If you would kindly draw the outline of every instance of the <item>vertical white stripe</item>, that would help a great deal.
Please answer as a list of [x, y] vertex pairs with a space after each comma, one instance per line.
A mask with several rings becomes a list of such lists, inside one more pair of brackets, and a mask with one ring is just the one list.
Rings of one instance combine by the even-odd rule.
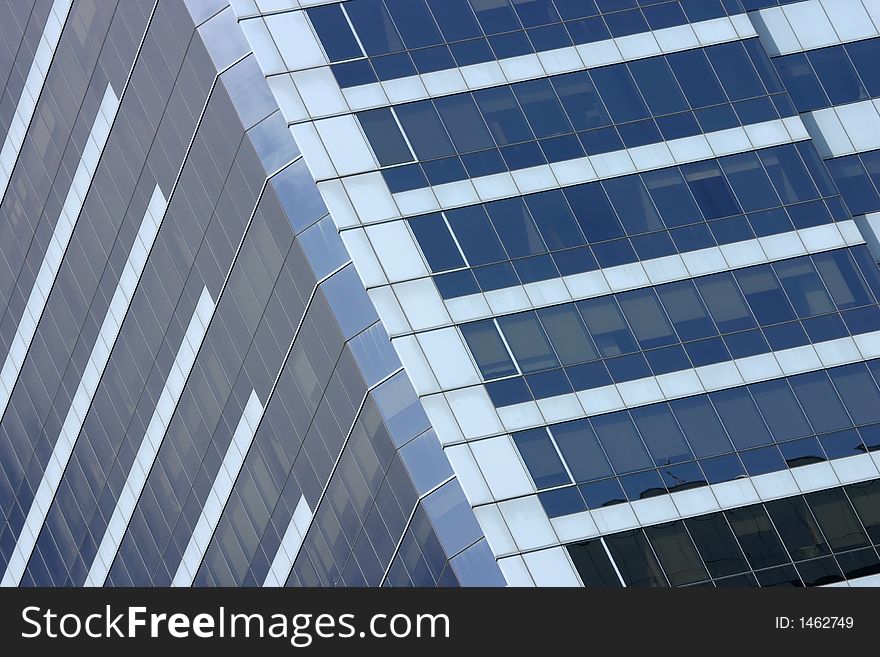
[[93, 348], [41, 481], [2, 581], [2, 586], [11, 586], [19, 584], [74, 448], [77, 439], [129, 307], [131, 300], [144, 268], [167, 206], [166, 199], [157, 185], [148, 206]]
[[304, 496], [301, 496], [280, 544], [263, 584], [264, 587], [282, 587], [288, 578], [294, 562], [299, 552], [312, 519], [312, 512]]
[[83, 206], [86, 194], [90, 186], [119, 105], [119, 101], [110, 85], [108, 84], [81, 158], [73, 178], [44, 257], [0, 374], [0, 419], [5, 411], [58, 272]]
[[215, 304], [206, 286], [201, 294], [151, 418], [113, 513], [91, 566], [85, 585], [91, 587], [103, 585], [105, 581], [154, 463], [183, 390], [215, 310]]
[[264, 409], [255, 391], [252, 391], [217, 474], [173, 580], [172, 586], [179, 587], [191, 586], [232, 491], [254, 437]]
[[29, 125], [33, 117], [38, 99], [44, 85], [50, 65], [61, 37], [62, 29], [72, 5], [72, 0], [55, 0], [49, 15], [38, 45], [21, 94], [0, 154], [0, 202], [4, 197]]

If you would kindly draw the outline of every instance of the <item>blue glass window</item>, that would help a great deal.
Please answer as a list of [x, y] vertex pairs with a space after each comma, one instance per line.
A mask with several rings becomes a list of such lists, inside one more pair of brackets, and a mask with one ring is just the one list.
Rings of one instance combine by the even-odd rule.
[[836, 105], [865, 99], [869, 96], [842, 45], [810, 51], [807, 55], [823, 86], [832, 104]]
[[461, 330], [471, 352], [477, 362], [484, 379], [489, 379], [517, 374], [517, 371], [499, 334], [492, 320], [484, 320], [462, 325]]
[[766, 94], [764, 87], [747, 54], [741, 42], [732, 42], [711, 47], [706, 49], [706, 53], [727, 94], [731, 100], [738, 100]]
[[777, 442], [809, 435], [812, 431], [801, 408], [793, 394], [787, 380], [776, 380], [752, 385], [750, 389], [759, 408], [774, 438]]
[[670, 227], [680, 226], [702, 220], [702, 216], [678, 168], [672, 167], [642, 174], [642, 178], [665, 224]]
[[791, 378], [790, 383], [796, 395], [816, 432], [823, 433], [853, 426], [852, 423], [826, 373], [819, 371]]
[[574, 212], [575, 216], [588, 240], [592, 243], [624, 236], [624, 231], [601, 185], [597, 183], [587, 185], [581, 185], [564, 189], [563, 192]]
[[512, 258], [545, 253], [547, 249], [541, 238], [529, 212], [521, 198], [514, 198], [486, 204], [485, 207], [508, 254]]
[[598, 11], [594, 0], [554, 0], [554, 4], [562, 19], [566, 20], [596, 15]]
[[464, 266], [465, 264], [441, 215], [433, 214], [410, 219], [409, 223], [424, 254], [433, 272]]
[[521, 25], [511, 6], [506, 1], [492, 0], [470, 0], [471, 5], [484, 31], [488, 34], [494, 34], [502, 32], [507, 32], [520, 29]]
[[461, 246], [471, 266], [496, 262], [507, 259], [506, 254], [482, 206], [472, 206], [446, 212], [447, 219]]
[[861, 214], [871, 212], [880, 208], [880, 196], [871, 181], [858, 155], [831, 159], [826, 161], [826, 165], [849, 208], [853, 214]]
[[510, 144], [533, 139], [533, 135], [509, 87], [497, 87], [475, 93], [474, 97], [496, 142], [500, 145]]
[[717, 331], [691, 281], [682, 281], [661, 286], [656, 290], [680, 338], [686, 341], [716, 335]]
[[626, 412], [618, 412], [591, 418], [591, 424], [615, 471], [619, 474], [636, 471], [652, 467], [652, 462], [630, 417]]
[[369, 57], [399, 51], [404, 49], [403, 43], [382, 0], [353, 0], [345, 4], [345, 9]]
[[628, 66], [638, 85], [651, 111], [655, 115], [667, 114], [690, 109], [668, 64], [664, 57], [654, 57], [629, 63]]
[[562, 365], [570, 365], [598, 359], [598, 354], [588, 334], [580, 316], [572, 305], [560, 305], [537, 310], [538, 316], [547, 334]]
[[862, 363], [833, 369], [828, 372], [850, 415], [857, 425], [866, 424], [880, 421], [880, 394], [874, 381]]
[[611, 35], [605, 23], [599, 16], [570, 21], [566, 25], [570, 35], [576, 44], [586, 44], [600, 41], [610, 39]]
[[769, 265], [762, 265], [738, 271], [733, 274], [737, 280], [755, 317], [762, 326], [786, 321], [796, 318], [790, 304]]
[[757, 210], [779, 206], [780, 200], [773, 187], [768, 176], [756, 154], [753, 152], [721, 158], [720, 163], [727, 178], [734, 190], [744, 211], [749, 212]]
[[629, 292], [618, 295], [620, 306], [628, 320], [642, 349], [649, 349], [674, 343], [677, 339], [653, 289], [649, 288]]
[[773, 268], [783, 286], [788, 297], [800, 317], [806, 317], [834, 311], [835, 307], [811, 261], [804, 258], [774, 263]]
[[672, 401], [670, 406], [694, 453], [699, 458], [726, 453], [732, 451], [732, 446], [716, 413], [708, 399], [704, 395]]
[[797, 151], [793, 145], [758, 151], [759, 156], [763, 163], [779, 195], [786, 204], [815, 199], [819, 196], [818, 191]]
[[548, 248], [553, 250], [582, 245], [585, 243], [584, 237], [561, 191], [556, 190], [530, 195], [524, 199]]
[[498, 323], [521, 369], [525, 373], [543, 370], [560, 365], [551, 346], [533, 311], [498, 318]]
[[455, 151], [450, 140], [433, 104], [429, 100], [397, 106], [396, 112], [402, 126], [418, 158], [424, 160], [454, 155]]
[[695, 281], [701, 295], [707, 307], [719, 330], [724, 333], [752, 328], [755, 326], [755, 322], [741, 294], [730, 273], [721, 273], [700, 278]]
[[645, 118], [650, 115], [629, 71], [624, 64], [593, 69], [590, 74], [596, 87], [599, 91], [614, 121], [620, 123]]
[[792, 100], [799, 111], [804, 112], [827, 107], [830, 103], [805, 53], [798, 53], [777, 58], [773, 62], [783, 80]]
[[852, 61], [856, 67], [861, 78], [867, 88], [869, 95], [873, 97], [880, 96], [880, 71], [876, 64], [880, 59], [880, 39], [867, 39], [848, 44], [844, 46]]
[[424, 0], [384, 0], [408, 49], [419, 48], [438, 44], [444, 41]]
[[712, 160], [693, 164], [682, 167], [682, 171], [698, 204], [706, 218], [710, 220], [716, 218], [738, 214], [741, 210], [718, 164]]
[[833, 251], [813, 256], [813, 260], [838, 309], [846, 309], [861, 306], [873, 302], [873, 297], [858, 269], [853, 262], [847, 251]]
[[660, 229], [664, 226], [654, 205], [640, 177], [636, 175], [617, 178], [606, 180], [602, 183], [628, 234], [633, 235]]
[[611, 476], [613, 472], [593, 430], [586, 419], [554, 425], [551, 430], [557, 445], [565, 460], [576, 482], [584, 482]]
[[600, 298], [577, 303], [578, 308], [582, 315], [593, 339], [602, 356], [609, 357], [633, 352], [638, 350], [636, 343], [624, 318], [613, 299], [605, 298]]
[[564, 484], [571, 483], [570, 480], [545, 428], [541, 428], [512, 434], [514, 441], [525, 462], [535, 484], [538, 489]]
[[312, 8], [307, 10], [308, 16], [317, 33], [327, 55], [330, 61], [334, 62], [361, 57], [363, 54], [351, 29], [343, 14], [339, 4], [335, 4]]
[[572, 131], [572, 127], [566, 116], [550, 82], [546, 79], [539, 79], [514, 85], [513, 90], [536, 136], [541, 138]]
[[358, 113], [357, 117], [381, 165], [386, 166], [412, 161], [413, 157], [399, 128], [389, 108], [382, 108]]
[[712, 393], [710, 397], [736, 449], [740, 450], [769, 444], [773, 442], [773, 438], [769, 432], [747, 388], [741, 387]]
[[453, 41], [482, 36], [482, 31], [467, 0], [427, 0], [432, 13], [447, 41]]
[[679, 83], [692, 107], [696, 108], [719, 104], [727, 102], [727, 98], [703, 50], [695, 49], [668, 55], [667, 60], [671, 66]]
[[669, 407], [665, 404], [656, 404], [631, 410], [631, 415], [657, 467], [691, 460], [693, 455]]
[[494, 147], [494, 142], [471, 96], [467, 93], [435, 99], [434, 103], [453, 142], [458, 152], [465, 153], [472, 151]]
[[512, 0], [515, 10], [523, 25], [527, 27], [531, 27], [556, 22], [561, 20], [551, 0]]

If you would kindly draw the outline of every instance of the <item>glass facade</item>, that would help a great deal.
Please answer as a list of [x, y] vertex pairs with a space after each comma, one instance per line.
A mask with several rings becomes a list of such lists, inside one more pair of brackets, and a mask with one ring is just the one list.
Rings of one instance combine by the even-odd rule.
[[266, 3], [234, 1], [238, 19], [415, 391], [508, 585], [663, 586], [859, 585], [879, 580], [872, 524], [877, 511], [880, 332], [878, 245], [880, 114], [873, 63], [880, 38], [880, 8], [870, 0], [839, 3], [823, 0], [363, 0]]
[[872, 0], [204, 0], [85, 3], [72, 0], [35, 0], [0, 9], [0, 174], [0, 569], [3, 585], [46, 586], [848, 586], [880, 584], [880, 83], [873, 66], [880, 51], [880, 6]]

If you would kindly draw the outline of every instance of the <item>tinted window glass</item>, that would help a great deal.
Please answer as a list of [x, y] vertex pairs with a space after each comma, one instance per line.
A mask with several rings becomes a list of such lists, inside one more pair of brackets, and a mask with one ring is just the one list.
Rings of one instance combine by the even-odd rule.
[[484, 379], [488, 379], [516, 374], [517, 371], [500, 337], [494, 324], [490, 319], [462, 325], [461, 329], [469, 348], [479, 367]]
[[664, 587], [668, 584], [660, 566], [649, 544], [641, 530], [636, 530], [606, 537], [605, 540], [621, 575], [627, 586], [644, 587]]
[[648, 349], [675, 343], [677, 339], [667, 318], [653, 290], [649, 288], [625, 293], [618, 296], [618, 301], [642, 349]]
[[630, 410], [631, 414], [656, 465], [661, 466], [693, 459], [691, 451], [669, 407], [665, 404], [658, 404]]
[[620, 581], [615, 572], [601, 541], [597, 540], [590, 541], [567, 546], [568, 551], [585, 587], [622, 587]]
[[562, 364], [567, 365], [593, 360], [597, 358], [598, 354], [587, 332], [580, 316], [572, 304], [546, 308], [537, 311], [541, 322]]
[[513, 353], [523, 372], [533, 372], [558, 366], [558, 361], [534, 313], [529, 312], [515, 315], [500, 317], [498, 322]]
[[652, 463], [628, 414], [621, 412], [592, 418], [591, 423], [616, 472], [620, 474], [651, 467]]
[[747, 388], [742, 387], [713, 393], [711, 397], [712, 401], [727, 430], [730, 437], [737, 449], [743, 449], [770, 444], [773, 440]]
[[730, 442], [713, 407], [705, 397], [694, 397], [673, 401], [670, 405], [692, 449], [697, 457], [711, 456], [732, 451]]
[[682, 521], [672, 523], [650, 527], [645, 530], [648, 538], [672, 586], [680, 586], [708, 579], [707, 571], [693, 542]]
[[601, 298], [578, 303], [577, 305], [585, 321], [591, 335], [602, 356], [607, 357], [633, 352], [638, 350], [636, 343], [619, 309], [611, 298]]
[[867, 545], [868, 539], [846, 496], [840, 488], [811, 493], [805, 496], [808, 504], [819, 523], [831, 549], [835, 552], [848, 550]]
[[691, 534], [698, 550], [710, 573], [714, 577], [721, 577], [747, 571], [748, 567], [741, 550], [722, 514], [717, 513], [690, 519], [684, 522]]
[[726, 511], [725, 515], [729, 521], [732, 529], [752, 567], [756, 569], [777, 565], [788, 561], [788, 557], [768, 516], [762, 506], [750, 506]]
[[592, 428], [586, 419], [556, 425], [552, 426], [552, 432], [559, 448], [572, 474], [577, 482], [583, 482], [610, 476], [613, 472]]
[[513, 434], [513, 439], [538, 489], [569, 483], [570, 480], [545, 429], [542, 428]]

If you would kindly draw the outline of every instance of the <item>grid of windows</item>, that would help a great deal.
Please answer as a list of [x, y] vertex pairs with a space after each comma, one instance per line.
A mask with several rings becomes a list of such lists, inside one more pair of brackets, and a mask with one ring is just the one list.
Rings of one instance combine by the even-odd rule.
[[880, 542], [880, 479], [692, 518], [611, 535], [567, 546], [571, 558], [585, 586], [602, 587], [632, 586], [637, 587], [696, 586], [721, 587], [819, 586], [880, 572], [880, 561], [876, 550]]
[[433, 274], [441, 297], [451, 298], [697, 250], [801, 229], [851, 218], [811, 143], [804, 142], [627, 176], [411, 218], [409, 223]]
[[311, 8], [307, 12], [327, 55], [338, 83], [343, 88], [503, 59], [607, 40], [739, 14], [758, 5], [777, 4], [750, 0], [573, 0], [414, 0], [353, 0], [343, 3]]
[[868, 152], [826, 160], [825, 164], [848, 207], [854, 215], [864, 214], [880, 210], [880, 150]]
[[773, 61], [792, 100], [799, 112], [805, 112], [880, 96], [880, 74], [875, 63], [880, 60], [880, 38], [876, 38], [774, 58]]
[[[463, 324], [462, 333], [485, 381], [522, 374], [526, 385], [536, 399], [652, 376], [880, 330], [880, 309], [876, 305], [880, 289], [880, 278], [865, 246], [801, 257], [667, 284]], [[501, 384], [500, 395], [509, 394], [516, 384], [509, 379]], [[498, 404], [506, 400], [496, 397], [494, 384], [488, 390]], [[500, 330], [504, 344], [495, 332]]]
[[[796, 113], [761, 47], [755, 39], [730, 43], [481, 90], [360, 112], [356, 114], [381, 166], [390, 190], [396, 192], [555, 162], [604, 153], [791, 116]], [[395, 166], [418, 160], [422, 165]]]
[[636, 408], [514, 433], [513, 438], [550, 517], [560, 516], [726, 481], [880, 450], [880, 390], [876, 382], [880, 372], [880, 361], [870, 361]]

